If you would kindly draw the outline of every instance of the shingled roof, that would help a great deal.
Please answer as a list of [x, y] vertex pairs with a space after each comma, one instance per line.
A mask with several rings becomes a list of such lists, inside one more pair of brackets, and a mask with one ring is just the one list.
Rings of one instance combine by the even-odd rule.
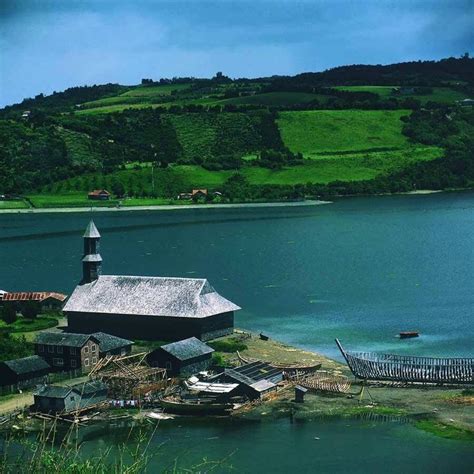
[[31, 356], [2, 362], [6, 366], [17, 375], [22, 375], [39, 371], [49, 370], [50, 366], [45, 360], [35, 354], [34, 356]]
[[91, 335], [98, 340], [99, 344], [99, 348], [100, 352], [107, 352], [116, 349], [121, 348], [125, 346], [133, 344], [133, 341], [125, 339], [102, 332], [98, 332]]
[[182, 361], [194, 358], [203, 355], [209, 354], [215, 351], [212, 348], [195, 337], [191, 337], [183, 340], [165, 345], [162, 346], [161, 349], [177, 358]]
[[177, 278], [173, 277], [121, 276], [111, 276], [101, 275], [93, 282], [77, 286], [62, 311], [72, 312], [160, 316], [183, 317], [194, 317], [199, 318], [227, 312], [239, 310], [238, 306], [218, 294], [206, 279]]
[[64, 346], [82, 348], [91, 336], [87, 334], [81, 334], [61, 332], [56, 332], [44, 331], [37, 334], [35, 342], [39, 344]]
[[38, 333], [35, 342], [39, 344], [67, 346], [81, 348], [92, 337], [99, 345], [100, 352], [106, 352], [129, 345], [133, 344], [133, 341], [128, 340], [105, 333], [101, 332], [90, 334], [84, 334], [61, 332], [45, 331]]

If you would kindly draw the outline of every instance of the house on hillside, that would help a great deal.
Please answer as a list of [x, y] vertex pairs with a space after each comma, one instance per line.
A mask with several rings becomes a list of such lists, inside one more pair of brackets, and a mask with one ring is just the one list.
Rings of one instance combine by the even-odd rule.
[[107, 190], [103, 189], [97, 189], [99, 190], [94, 190], [88, 193], [88, 199], [91, 200], [109, 200], [111, 195]]
[[27, 302], [35, 302], [40, 303], [41, 311], [56, 310], [60, 310], [67, 297], [65, 294], [54, 292], [0, 292], [0, 305], [3, 303], [13, 303], [20, 312]]
[[193, 189], [191, 195], [192, 199], [195, 200], [202, 199], [206, 199], [208, 195], [208, 190], [206, 189]]
[[130, 354], [133, 342], [128, 340], [100, 332], [92, 334], [83, 334], [60, 332], [54, 332], [44, 331], [37, 334], [35, 342], [35, 353], [43, 358], [57, 371], [69, 371], [81, 369], [84, 372], [88, 372], [95, 366], [99, 359], [108, 355], [125, 355]]
[[34, 393], [34, 402], [33, 409], [43, 413], [50, 413], [54, 414], [61, 413], [68, 413], [78, 411], [82, 411], [93, 408], [107, 400], [107, 385], [100, 381], [96, 380], [67, 387], [48, 385], [44, 386]]
[[23, 358], [0, 362], [0, 386], [12, 385], [16, 385], [18, 389], [25, 388], [44, 383], [47, 381], [48, 374], [51, 370], [50, 365], [42, 358], [37, 355], [26, 357]]
[[126, 338], [138, 339], [175, 341], [191, 337], [206, 340], [233, 333], [234, 313], [239, 307], [219, 294], [205, 278], [188, 278], [137, 276], [101, 275], [102, 258], [98, 252], [100, 235], [92, 220], [84, 235], [83, 277], [63, 309], [68, 318], [68, 328], [70, 332], [84, 333], [103, 332]]
[[195, 337], [168, 344], [156, 349], [147, 355], [147, 361], [151, 366], [164, 368], [167, 370], [167, 374], [172, 376], [179, 375], [187, 376], [202, 371], [207, 370], [211, 365], [213, 349]]

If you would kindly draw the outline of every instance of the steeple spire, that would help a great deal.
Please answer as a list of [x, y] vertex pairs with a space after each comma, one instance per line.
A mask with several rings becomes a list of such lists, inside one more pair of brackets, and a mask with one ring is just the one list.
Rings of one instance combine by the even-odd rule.
[[102, 259], [99, 253], [100, 239], [100, 234], [95, 225], [92, 219], [91, 219], [87, 227], [83, 236], [84, 240], [84, 252], [82, 260], [83, 266], [83, 276], [81, 284], [89, 283], [98, 279], [101, 272]]

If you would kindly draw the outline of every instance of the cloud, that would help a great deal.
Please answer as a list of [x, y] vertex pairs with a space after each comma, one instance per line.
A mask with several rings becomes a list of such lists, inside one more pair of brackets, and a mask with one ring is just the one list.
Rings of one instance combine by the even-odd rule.
[[358, 63], [385, 63], [458, 55], [473, 48], [473, 36], [470, 19], [474, 14], [474, 2], [470, 1], [343, 1], [253, 0], [176, 1], [48, 0], [4, 0], [0, 5], [0, 47], [2, 51], [0, 67], [1, 104], [10, 103], [41, 92], [47, 93], [75, 85], [108, 82], [134, 83], [147, 76], [156, 78], [180, 75], [209, 76], [219, 69], [233, 76], [257, 76], [277, 74], [294, 74], [302, 71], [319, 70], [338, 65]]

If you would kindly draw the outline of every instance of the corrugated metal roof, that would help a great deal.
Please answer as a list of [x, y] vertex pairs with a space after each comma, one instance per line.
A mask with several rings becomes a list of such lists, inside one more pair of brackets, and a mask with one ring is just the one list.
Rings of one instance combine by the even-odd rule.
[[255, 390], [262, 393], [272, 389], [276, 387], [277, 386], [273, 383], [267, 380], [261, 380], [251, 385], [250, 386]]
[[37, 301], [41, 302], [49, 298], [55, 299], [61, 302], [65, 300], [68, 296], [63, 294], [54, 292], [6, 292], [1, 295], [2, 301]]
[[226, 312], [240, 310], [238, 306], [218, 294], [206, 279], [177, 278], [173, 277], [120, 276], [101, 275], [93, 282], [77, 286], [62, 311], [73, 312], [160, 316], [193, 317], [205, 317]]
[[165, 345], [160, 348], [178, 359], [184, 361], [196, 357], [214, 352], [212, 348], [195, 337], [191, 337], [183, 340]]
[[30, 373], [33, 373], [37, 371], [50, 370], [50, 365], [46, 361], [37, 355], [26, 357], [23, 358], [6, 361], [3, 362], [7, 367], [15, 373], [19, 375]]

